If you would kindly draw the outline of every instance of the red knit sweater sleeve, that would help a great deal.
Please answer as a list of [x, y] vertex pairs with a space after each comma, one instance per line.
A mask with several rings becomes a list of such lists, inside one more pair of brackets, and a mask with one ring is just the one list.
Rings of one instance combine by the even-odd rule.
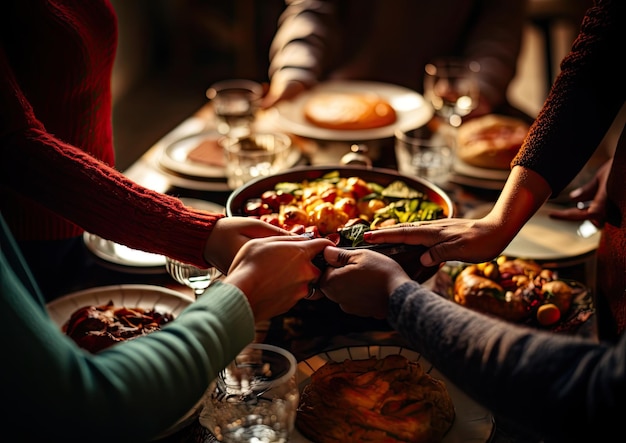
[[619, 0], [597, 0], [594, 6], [588, 10], [581, 26], [581, 30], [570, 51], [561, 64], [561, 70], [547, 98], [524, 143], [512, 165], [521, 165], [536, 171], [549, 182], [554, 195], [559, 194], [583, 167], [595, 150], [624, 103], [626, 96], [626, 84], [623, 80], [622, 56], [626, 42], [626, 2]]
[[[222, 215], [195, 211], [184, 206], [179, 199], [147, 189], [133, 182], [119, 172], [75, 147], [63, 143], [41, 129], [31, 128], [24, 134], [16, 134], [8, 143], [12, 149], [3, 149], [2, 183], [70, 220], [88, 231], [110, 240], [138, 249], [171, 256], [184, 261], [201, 265], [206, 264], [203, 255], [204, 245], [215, 223]], [[24, 165], [27, 167], [17, 167], [8, 165]]]
[[[204, 265], [203, 250], [214, 224], [223, 215], [198, 212], [185, 207], [178, 199], [140, 187], [113, 168], [110, 80], [116, 45], [116, 19], [109, 0], [79, 1], [48, 0], [37, 2], [11, 2], [7, 14], [0, 16], [0, 146], [0, 207], [5, 218], [20, 239], [57, 239], [80, 235], [82, 228], [102, 237], [133, 248], [171, 256], [186, 262]], [[11, 38], [18, 33], [24, 38]]]

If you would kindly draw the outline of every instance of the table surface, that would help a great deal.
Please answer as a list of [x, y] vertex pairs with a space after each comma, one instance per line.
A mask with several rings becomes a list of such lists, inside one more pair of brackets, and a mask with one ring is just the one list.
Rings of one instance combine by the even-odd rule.
[[[270, 324], [259, 329], [259, 339], [285, 347], [301, 360], [325, 350], [358, 344], [403, 344], [402, 340], [388, 326], [386, 322], [346, 315], [333, 303], [302, 301], [288, 313], [272, 320]], [[158, 162], [158, 157], [166, 146], [181, 137], [213, 128], [213, 114], [209, 103], [201, 108], [160, 140], [123, 173], [131, 179], [148, 188], [180, 197], [197, 198], [225, 205], [230, 191], [226, 189], [202, 190], [195, 186], [193, 182], [182, 180], [162, 168]], [[341, 156], [349, 152], [350, 144], [345, 142], [333, 142], [296, 138], [303, 153], [301, 164], [320, 164], [339, 163]], [[109, 284], [142, 283], [168, 287], [191, 295], [191, 290], [178, 285], [165, 272], [151, 275], [126, 274], [101, 262], [100, 280]], [[456, 204], [459, 216], [476, 207], [495, 201], [500, 190], [473, 188], [453, 183], [443, 187]], [[395, 157], [392, 139], [367, 142], [373, 161], [373, 166], [395, 169]], [[495, 431], [490, 441], [496, 443], [538, 442], [538, 440], [496, 418]], [[213, 438], [195, 420], [191, 425], [159, 441], [166, 442], [210, 442]], [[562, 276], [584, 281], [586, 268], [582, 263], [576, 263], [571, 266], [562, 268], [558, 273]], [[261, 124], [273, 124], [260, 118]], [[180, 186], [188, 182], [193, 186]], [[584, 333], [592, 333], [592, 329]]]

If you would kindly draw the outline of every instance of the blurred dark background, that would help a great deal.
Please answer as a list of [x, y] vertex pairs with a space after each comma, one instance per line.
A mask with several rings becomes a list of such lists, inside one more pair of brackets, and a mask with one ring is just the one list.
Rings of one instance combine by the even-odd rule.
[[[276, 29], [278, 18], [284, 7], [284, 0], [111, 0], [118, 14], [119, 28], [119, 45], [113, 80], [114, 106], [113, 120], [118, 169], [124, 170], [159, 139], [207, 102], [205, 92], [211, 83], [226, 78], [246, 78], [267, 82], [268, 53], [271, 40]], [[528, 23], [526, 27], [517, 75], [510, 89], [510, 102], [534, 116], [546, 97], [548, 85], [558, 71], [558, 62], [568, 50], [579, 26], [582, 14], [592, 0], [529, 0]]]
[[111, 0], [119, 18], [119, 45], [113, 79], [114, 109], [113, 120], [118, 169], [124, 170], [154, 143], [184, 119], [207, 102], [205, 91], [215, 81], [227, 78], [246, 78], [267, 82], [268, 53], [279, 15], [285, 6], [282, 0], [134, 0]]

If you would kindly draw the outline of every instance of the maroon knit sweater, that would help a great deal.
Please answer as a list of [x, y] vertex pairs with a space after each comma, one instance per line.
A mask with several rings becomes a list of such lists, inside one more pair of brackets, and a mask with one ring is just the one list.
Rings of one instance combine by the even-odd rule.
[[[537, 172], [549, 182], [554, 195], [560, 193], [582, 168], [596, 149], [626, 100], [626, 83], [622, 66], [626, 49], [626, 2], [622, 0], [598, 0], [585, 16], [579, 35], [573, 44], [571, 52], [562, 61], [560, 73], [518, 156], [513, 163], [525, 166]], [[617, 146], [607, 186], [607, 218], [597, 255], [598, 266], [597, 277], [598, 322], [602, 338], [615, 338], [615, 334], [626, 330], [626, 137], [623, 131]]]
[[190, 263], [205, 264], [202, 253], [209, 232], [220, 215], [209, 215], [186, 209], [179, 200], [138, 186], [113, 168], [114, 154], [112, 135], [111, 78], [117, 43], [117, 22], [114, 10], [108, 0], [26, 0], [7, 2], [0, 17], [0, 180], [0, 209], [17, 240], [38, 240], [63, 239], [78, 236], [85, 230], [133, 248], [174, 256]]

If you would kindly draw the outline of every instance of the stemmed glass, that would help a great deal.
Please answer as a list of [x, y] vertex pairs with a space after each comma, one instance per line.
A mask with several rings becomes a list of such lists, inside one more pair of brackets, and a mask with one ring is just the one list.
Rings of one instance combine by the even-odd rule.
[[450, 57], [443, 57], [425, 65], [424, 90], [425, 98], [430, 101], [437, 115], [449, 125], [454, 128], [460, 127], [463, 117], [467, 115], [478, 106], [479, 96], [479, 87], [477, 77], [480, 67], [479, 62]]
[[201, 268], [166, 257], [166, 270], [176, 281], [192, 289], [196, 298], [203, 294], [210, 284], [223, 274], [215, 267]]

